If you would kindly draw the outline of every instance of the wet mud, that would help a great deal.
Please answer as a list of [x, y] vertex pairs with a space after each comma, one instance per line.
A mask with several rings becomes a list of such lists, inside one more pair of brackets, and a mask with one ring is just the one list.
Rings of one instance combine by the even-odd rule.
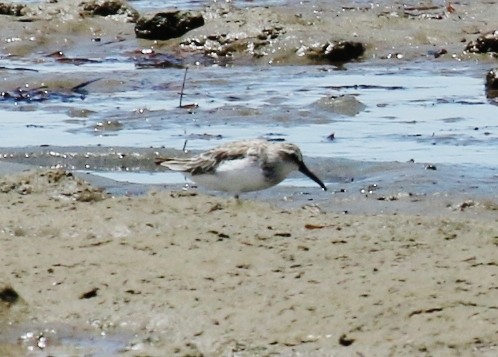
[[[134, 356], [192, 355], [219, 356], [236, 353], [242, 356], [277, 354], [290, 356], [300, 352], [324, 357], [333, 351], [346, 354], [411, 355], [426, 351], [443, 356], [462, 354], [492, 356], [496, 351], [496, 257], [493, 253], [497, 243], [496, 204], [488, 200], [461, 201], [456, 197], [437, 198], [411, 197], [413, 206], [425, 201], [425, 207], [445, 202], [452, 205], [428, 216], [421, 205], [416, 213], [405, 211], [395, 214], [353, 214], [324, 212], [312, 201], [298, 208], [287, 209], [249, 199], [239, 201], [192, 192], [159, 190], [133, 197], [104, 197], [80, 201], [78, 194], [86, 183], [60, 170], [41, 170], [2, 178], [3, 223], [0, 233], [1, 250], [0, 303], [0, 350], [4, 356], [27, 355], [111, 355]], [[464, 322], [470, 318], [477, 322], [470, 335]], [[363, 197], [375, 194], [376, 186], [365, 187]], [[383, 203], [397, 202], [388, 198]]]
[[[126, 50], [147, 49], [172, 55], [184, 64], [201, 63], [264, 64], [314, 64], [328, 61], [327, 56], [308, 55], [306, 48], [318, 48], [323, 45], [327, 53], [327, 44], [336, 41], [348, 41], [361, 44], [362, 50], [358, 52], [356, 45], [351, 49], [361, 55], [362, 60], [402, 61], [420, 59], [493, 61], [492, 28], [496, 13], [492, 2], [487, 1], [447, 5], [441, 4], [428, 6], [420, 4], [407, 5], [389, 1], [362, 5], [348, 5], [337, 2], [318, 2], [314, 4], [292, 4], [288, 6], [241, 8], [229, 3], [207, 7], [201, 11], [205, 23], [198, 28], [190, 27], [185, 34], [167, 41], [153, 41], [136, 38], [135, 25], [139, 17], [151, 14], [139, 14], [123, 1], [117, 3], [105, 11], [87, 2], [75, 6], [73, 1], [63, 0], [57, 2], [28, 5], [19, 10], [3, 11], [12, 16], [1, 16], [0, 21], [4, 29], [2, 51], [11, 58], [33, 56], [39, 60], [55, 51], [61, 51], [76, 56], [105, 60], [111, 53], [113, 57], [129, 58]], [[479, 40], [481, 33], [486, 40]], [[485, 52], [481, 56], [473, 52]], [[482, 47], [479, 51], [469, 49]]]

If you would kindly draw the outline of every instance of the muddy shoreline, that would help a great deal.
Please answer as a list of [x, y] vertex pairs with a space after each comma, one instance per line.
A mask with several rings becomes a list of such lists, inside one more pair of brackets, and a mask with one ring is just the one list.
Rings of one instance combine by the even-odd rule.
[[[337, 354], [408, 355], [419, 354], [492, 356], [496, 352], [496, 252], [498, 232], [497, 204], [488, 201], [426, 216], [424, 212], [387, 214], [352, 214], [322, 213], [318, 205], [306, 205], [298, 209], [286, 209], [248, 199], [238, 203], [231, 199], [188, 192], [153, 191], [146, 195], [130, 197], [109, 197], [66, 172], [58, 170], [41, 170], [3, 178], [0, 186], [4, 223], [0, 235], [2, 258], [2, 287], [0, 349], [4, 355], [48, 355], [61, 353], [134, 356], [139, 355], [221, 356], [234, 354], [245, 356], [277, 354], [290, 356], [300, 353], [322, 356]], [[469, 318], [476, 323], [470, 332], [465, 326]]]
[[[22, 12], [23, 16], [0, 16], [0, 25], [4, 28], [2, 52], [10, 58], [35, 56], [42, 61], [58, 59], [66, 61], [105, 60], [111, 53], [114, 58], [148, 57], [149, 51], [171, 55], [171, 65], [184, 64], [284, 64], [316, 64], [317, 62], [304, 55], [306, 48], [314, 48], [329, 41], [355, 41], [365, 44], [366, 50], [361, 61], [379, 61], [387, 63], [418, 60], [457, 61], [478, 61], [492, 63], [496, 61], [492, 54], [465, 53], [466, 44], [487, 32], [494, 30], [496, 12], [493, 1], [478, 1], [470, 3], [455, 3], [449, 8], [445, 5], [401, 5], [395, 1], [386, 1], [369, 5], [349, 5], [338, 2], [270, 7], [240, 8], [231, 4], [212, 5], [201, 11], [205, 24], [188, 32], [180, 37], [165, 41], [137, 39], [134, 30], [138, 16], [150, 16], [150, 14], [140, 14], [125, 2], [119, 2], [125, 10], [106, 16], [97, 11], [91, 12], [85, 11], [89, 6], [83, 2], [77, 6], [70, 0], [62, 0], [57, 2], [28, 5]], [[57, 52], [67, 58], [56, 57]]]
[[[330, 192], [323, 192], [312, 185], [299, 173], [292, 174], [290, 179], [271, 189], [242, 195], [246, 199], [272, 203], [281, 208], [294, 209], [310, 204], [317, 204], [323, 212], [363, 214], [384, 213], [409, 213], [437, 216], [441, 211], [459, 211], [461, 206], [487, 204], [495, 201], [496, 183], [496, 170], [472, 165], [450, 165], [422, 162], [373, 162], [349, 160], [338, 158], [319, 158], [307, 157], [306, 161], [326, 184]], [[114, 196], [129, 196], [142, 195], [155, 190], [183, 190], [188, 192], [215, 195], [230, 199], [230, 195], [207, 191], [188, 180], [181, 174], [162, 169], [154, 164], [155, 158], [194, 155], [196, 151], [186, 154], [178, 150], [166, 148], [84, 147], [49, 147], [9, 148], [0, 149], [0, 175], [12, 174], [35, 169], [46, 168], [68, 170], [94, 186], [102, 189]]]

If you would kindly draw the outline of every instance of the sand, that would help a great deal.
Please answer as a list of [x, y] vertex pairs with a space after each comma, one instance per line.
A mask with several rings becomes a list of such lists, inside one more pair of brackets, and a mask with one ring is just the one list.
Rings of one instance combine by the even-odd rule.
[[[491, 201], [480, 202], [461, 210], [442, 211], [438, 214], [347, 215], [300, 208], [290, 210], [262, 202], [229, 199], [189, 192], [152, 191], [145, 195], [130, 197], [110, 197], [64, 171], [40, 170], [4, 177], [0, 183], [2, 214], [0, 245], [1, 282], [4, 302], [0, 304], [0, 321], [4, 327], [0, 333], [0, 353], [11, 357], [32, 351], [35, 356], [88, 353], [129, 356], [267, 356], [271, 355], [350, 356], [495, 356], [498, 352], [498, 221], [491, 214], [498, 209]], [[20, 295], [13, 299], [11, 290]]]

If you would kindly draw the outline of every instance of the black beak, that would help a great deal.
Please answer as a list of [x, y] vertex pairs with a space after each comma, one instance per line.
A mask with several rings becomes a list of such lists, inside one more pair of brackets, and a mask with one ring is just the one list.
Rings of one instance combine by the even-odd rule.
[[299, 165], [299, 166], [298, 170], [305, 175], [315, 182], [325, 191], [327, 190], [327, 189], [323, 182], [313, 173], [309, 170], [303, 162], [302, 161]]

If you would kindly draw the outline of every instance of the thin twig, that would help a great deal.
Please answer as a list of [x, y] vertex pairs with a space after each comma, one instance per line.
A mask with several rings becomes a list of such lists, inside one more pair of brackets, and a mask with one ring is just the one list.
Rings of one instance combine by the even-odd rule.
[[185, 69], [185, 71], [182, 86], [180, 95], [180, 99], [179, 108], [182, 108], [182, 102], [184, 91], [187, 74], [188, 68], [187, 66]]

